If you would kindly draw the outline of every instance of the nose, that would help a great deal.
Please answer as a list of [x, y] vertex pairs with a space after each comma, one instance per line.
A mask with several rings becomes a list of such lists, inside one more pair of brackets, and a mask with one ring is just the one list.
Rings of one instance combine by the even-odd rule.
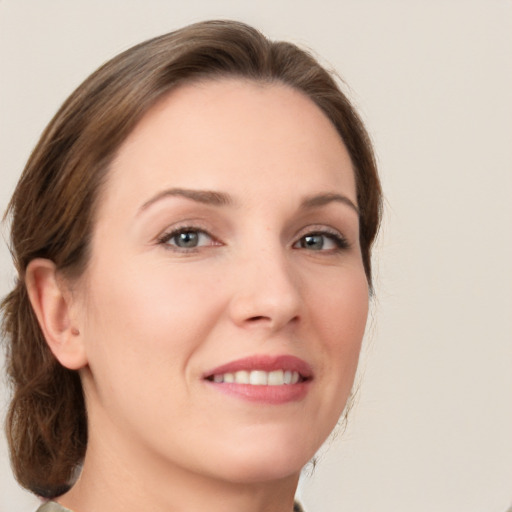
[[235, 291], [230, 302], [229, 311], [231, 319], [237, 326], [246, 328], [259, 327], [275, 332], [292, 323], [298, 322], [300, 318], [301, 306], [300, 282], [297, 275], [293, 272], [292, 265], [280, 251], [262, 251], [257, 255], [253, 254], [247, 257], [244, 262], [240, 264], [236, 276]]

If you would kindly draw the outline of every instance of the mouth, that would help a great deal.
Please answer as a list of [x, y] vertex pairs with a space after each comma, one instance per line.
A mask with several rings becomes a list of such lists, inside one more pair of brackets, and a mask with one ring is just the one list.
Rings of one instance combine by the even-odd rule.
[[269, 372], [262, 370], [251, 370], [253, 371], [241, 370], [233, 373], [231, 372], [216, 374], [207, 377], [207, 380], [217, 383], [227, 383], [246, 384], [256, 386], [273, 386], [292, 385], [307, 380], [299, 372], [281, 369]]
[[313, 373], [309, 364], [294, 356], [285, 355], [277, 356], [267, 356], [257, 355], [234, 361], [216, 368], [204, 374], [204, 380], [216, 390], [251, 401], [278, 404], [303, 399], [313, 378]]

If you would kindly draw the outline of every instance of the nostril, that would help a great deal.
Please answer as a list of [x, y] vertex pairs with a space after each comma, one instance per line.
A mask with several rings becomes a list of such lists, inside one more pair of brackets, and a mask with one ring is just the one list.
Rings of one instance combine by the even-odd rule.
[[[267, 323], [270, 325], [274, 325], [274, 323], [272, 317], [264, 315], [257, 315], [259, 316], [255, 316], [247, 318], [246, 321], [249, 324], [260, 324]], [[289, 322], [287, 323], [295, 323], [299, 320], [299, 316], [295, 316], [287, 321]]]
[[267, 320], [270, 318], [263, 316], [255, 316], [248, 319], [249, 322], [256, 322], [267, 319]]

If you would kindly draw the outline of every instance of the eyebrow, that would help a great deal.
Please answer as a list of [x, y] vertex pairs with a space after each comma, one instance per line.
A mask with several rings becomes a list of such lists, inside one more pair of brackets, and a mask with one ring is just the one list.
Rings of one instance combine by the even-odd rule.
[[301, 202], [301, 207], [307, 209], [319, 207], [326, 205], [332, 202], [339, 202], [344, 204], [352, 208], [359, 216], [359, 209], [353, 201], [346, 196], [341, 194], [333, 193], [322, 193], [324, 194], [319, 194], [308, 197]]
[[[155, 203], [167, 197], [181, 197], [212, 206], [226, 206], [233, 205], [234, 202], [230, 195], [225, 193], [216, 191], [200, 190], [177, 188], [172, 188], [161, 191], [143, 204], [139, 209], [139, 213], [145, 210]], [[305, 198], [301, 203], [301, 209], [310, 209], [323, 206], [333, 202], [338, 202], [347, 205], [359, 215], [359, 210], [355, 203], [346, 196], [336, 193], [322, 193]]]
[[229, 195], [221, 192], [202, 190], [197, 190], [177, 188], [170, 189], [167, 189], [157, 194], [143, 204], [139, 209], [139, 213], [146, 209], [156, 202], [167, 197], [182, 197], [201, 203], [214, 206], [224, 206], [231, 205], [233, 202]]

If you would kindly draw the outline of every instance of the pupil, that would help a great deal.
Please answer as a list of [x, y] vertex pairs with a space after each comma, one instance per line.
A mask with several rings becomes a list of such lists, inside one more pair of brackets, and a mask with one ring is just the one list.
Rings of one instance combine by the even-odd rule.
[[304, 238], [303, 247], [317, 250], [322, 249], [323, 245], [323, 236], [321, 235], [309, 235]]
[[197, 245], [198, 239], [198, 234], [195, 232], [184, 232], [179, 234], [176, 241], [178, 246], [183, 247], [194, 247]]

